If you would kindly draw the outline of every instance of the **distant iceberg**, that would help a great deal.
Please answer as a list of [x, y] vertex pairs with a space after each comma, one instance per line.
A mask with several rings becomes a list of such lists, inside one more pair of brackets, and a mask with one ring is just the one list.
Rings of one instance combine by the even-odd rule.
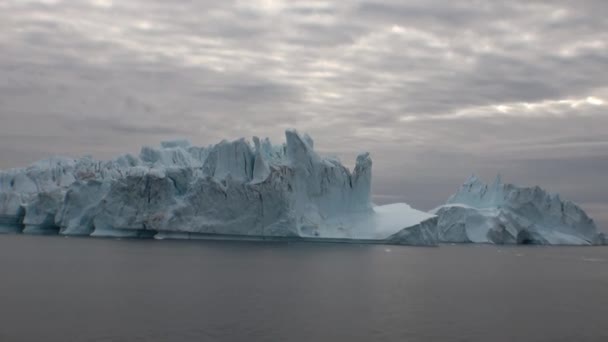
[[562, 200], [559, 195], [549, 193], [539, 187], [526, 188], [503, 183], [500, 174], [491, 185], [487, 185], [475, 176], [471, 176], [446, 203], [430, 212], [438, 216], [437, 226], [440, 242], [463, 243], [526, 244], [555, 245], [593, 245], [606, 243], [604, 234], [599, 233], [592, 219], [577, 205], [569, 201]]
[[416, 210], [403, 203], [374, 207], [370, 199], [372, 161], [368, 153], [360, 154], [352, 171], [342, 165], [338, 160], [319, 156], [314, 150], [313, 140], [307, 135], [287, 129], [285, 144], [274, 145], [267, 139], [224, 141], [208, 147], [196, 147], [183, 140], [163, 142], [159, 148], [143, 147], [139, 156], [125, 155], [109, 161], [98, 161], [88, 157], [77, 159], [57, 157], [37, 162], [26, 168], [0, 171], [0, 231], [9, 232], [116, 237], [140, 237], [202, 239], [287, 239], [322, 241], [383, 243], [418, 245], [435, 245], [438, 240], [435, 215]]

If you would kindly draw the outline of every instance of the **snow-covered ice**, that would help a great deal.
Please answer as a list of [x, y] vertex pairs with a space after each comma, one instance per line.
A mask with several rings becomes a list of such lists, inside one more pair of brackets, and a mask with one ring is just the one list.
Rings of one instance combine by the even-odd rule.
[[487, 185], [475, 176], [471, 176], [446, 203], [430, 212], [438, 216], [438, 232], [441, 242], [472, 243], [518, 244], [578, 245], [603, 244], [604, 234], [599, 234], [594, 223], [579, 206], [569, 201], [562, 200], [559, 195], [549, 193], [539, 187], [531, 187], [527, 188], [503, 183], [499, 175], [492, 184]]
[[253, 138], [253, 145], [244, 139], [225, 141], [206, 147], [196, 147], [183, 140], [163, 142], [160, 147], [143, 147], [139, 156], [123, 155], [109, 161], [98, 161], [88, 157], [77, 159], [58, 157], [38, 162], [26, 168], [0, 171], [0, 231], [12, 232], [123, 237], [269, 239], [274, 238], [395, 243], [399, 244], [432, 245], [437, 243], [436, 217], [402, 204], [375, 206], [371, 203], [371, 159], [368, 153], [359, 154], [352, 172], [335, 159], [322, 157], [315, 152], [313, 140], [307, 135], [287, 129], [285, 144], [275, 146], [267, 139]]

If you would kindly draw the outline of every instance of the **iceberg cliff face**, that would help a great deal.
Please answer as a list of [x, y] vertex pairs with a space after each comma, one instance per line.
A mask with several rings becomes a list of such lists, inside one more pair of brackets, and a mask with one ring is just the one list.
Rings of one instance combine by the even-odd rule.
[[487, 185], [472, 175], [447, 202], [448, 203], [431, 211], [438, 216], [438, 227], [439, 239], [443, 242], [513, 244], [588, 245], [602, 243], [603, 235], [599, 234], [594, 223], [579, 206], [569, 201], [564, 201], [556, 194], [550, 194], [538, 187], [525, 188], [503, 183], [499, 175], [492, 185]]
[[334, 159], [320, 157], [314, 150], [312, 139], [293, 130], [287, 130], [285, 145], [272, 145], [268, 139], [253, 138], [253, 145], [244, 140], [226, 141], [207, 147], [195, 147], [182, 140], [163, 142], [160, 148], [144, 147], [138, 156], [124, 155], [110, 161], [97, 161], [90, 158], [54, 158], [38, 162], [27, 168], [0, 171], [0, 231], [10, 232], [127, 237], [188, 238], [222, 237], [237, 238], [288, 238], [374, 241], [405, 244], [436, 244], [436, 235], [428, 229], [435, 216], [412, 209], [408, 205], [375, 207], [370, 202], [372, 161], [367, 153], [359, 155], [353, 172]]

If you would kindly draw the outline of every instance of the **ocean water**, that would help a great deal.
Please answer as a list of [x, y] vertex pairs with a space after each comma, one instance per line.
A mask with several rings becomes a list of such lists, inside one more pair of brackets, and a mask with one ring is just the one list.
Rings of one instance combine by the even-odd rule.
[[0, 243], [0, 341], [370, 341], [608, 341], [608, 247], [515, 247], [462, 245], [437, 248], [309, 243], [123, 240], [16, 235], [1, 235]]

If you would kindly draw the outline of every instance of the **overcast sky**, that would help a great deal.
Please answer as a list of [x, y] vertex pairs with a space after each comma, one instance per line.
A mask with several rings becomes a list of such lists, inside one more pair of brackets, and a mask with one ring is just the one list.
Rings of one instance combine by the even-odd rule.
[[374, 193], [376, 202], [405, 201], [422, 210], [441, 204], [473, 172], [489, 181], [500, 171], [506, 181], [522, 185], [538, 185], [580, 204], [607, 231], [608, 225], [608, 1], [470, 1], [392, 0], [370, 1], [150, 1], [0, 0], [0, 168], [19, 167], [53, 154], [80, 156], [87, 154], [106, 159], [124, 152], [137, 153], [142, 145], [157, 145], [160, 140], [184, 136], [199, 146], [239, 137], [266, 136], [280, 143], [287, 127], [310, 133], [321, 153], [338, 156], [351, 167], [358, 151], [371, 151], [374, 162]]

